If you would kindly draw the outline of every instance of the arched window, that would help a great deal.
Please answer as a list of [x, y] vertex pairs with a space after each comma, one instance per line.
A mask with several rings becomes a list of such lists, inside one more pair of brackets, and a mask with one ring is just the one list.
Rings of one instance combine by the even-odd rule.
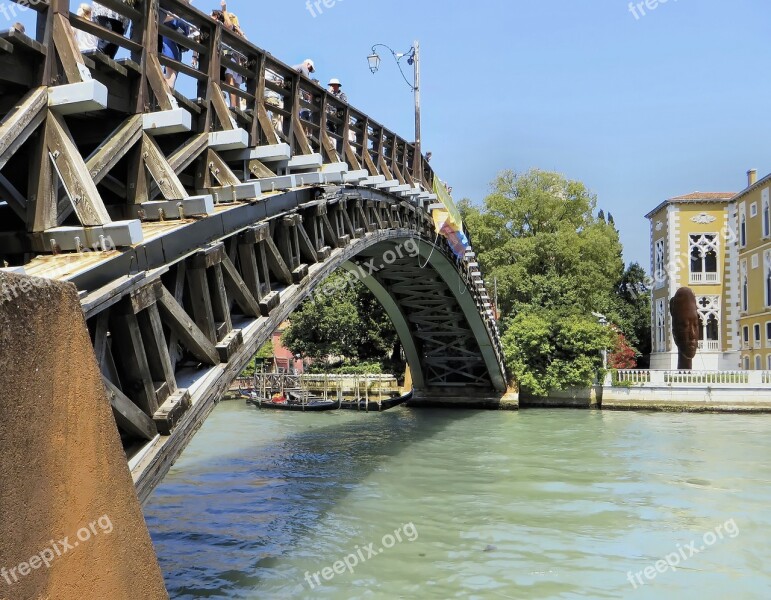
[[658, 299], [656, 306], [656, 352], [666, 352], [666, 319], [665, 304], [663, 299]]
[[743, 312], [748, 312], [748, 286], [747, 265], [746, 260], [741, 262], [740, 270], [741, 274], [741, 308]]
[[748, 280], [746, 274], [743, 276], [742, 289], [742, 308], [744, 312], [748, 311]]
[[766, 305], [767, 307], [771, 306], [771, 269], [767, 270], [766, 283]]
[[655, 242], [654, 259], [654, 284], [657, 288], [662, 286], [666, 280], [665, 259], [665, 251], [664, 240], [660, 239]]
[[718, 254], [719, 236], [716, 234], [694, 234], [689, 236], [690, 252], [690, 284], [711, 283], [715, 283], [719, 281], [718, 272]]
[[763, 237], [767, 237], [771, 236], [771, 211], [769, 199], [769, 190], [767, 189], [763, 191], [762, 210], [762, 227]]
[[702, 350], [715, 352], [720, 350], [720, 296], [702, 296], [697, 299], [698, 312], [700, 325], [699, 334], [700, 346]]
[[742, 247], [746, 246], [747, 241], [746, 220], [746, 213], [743, 204], [740, 208], [740, 246]]

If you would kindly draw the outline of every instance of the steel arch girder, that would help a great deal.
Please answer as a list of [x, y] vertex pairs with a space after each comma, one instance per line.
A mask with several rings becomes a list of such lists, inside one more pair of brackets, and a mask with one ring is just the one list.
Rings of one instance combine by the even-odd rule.
[[359, 280], [376, 298], [388, 315], [396, 331], [405, 353], [410, 369], [414, 388], [421, 389], [426, 387], [421, 359], [409, 324], [399, 305], [385, 287], [375, 278], [370, 274], [361, 274], [359, 269], [349, 261], [341, 266], [350, 273], [355, 274]]
[[[434, 251], [433, 245], [421, 240], [418, 244], [420, 255], [434, 270], [447, 285], [461, 309], [482, 354], [491, 381], [496, 390], [504, 393], [508, 388], [505, 375], [502, 371], [496, 355], [495, 349], [479, 310], [460, 275], [453, 265], [443, 253]], [[462, 294], [458, 293], [461, 289], [466, 291]]]

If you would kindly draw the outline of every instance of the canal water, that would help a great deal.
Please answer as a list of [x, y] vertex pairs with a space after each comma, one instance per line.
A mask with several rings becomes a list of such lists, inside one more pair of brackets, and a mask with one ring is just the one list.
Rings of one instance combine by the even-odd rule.
[[554, 410], [492, 412], [397, 409], [377, 415], [341, 411], [313, 414], [261, 411], [237, 401], [220, 404], [149, 501], [145, 513], [171, 597], [261, 599], [315, 598], [418, 599], [628, 598], [771, 599], [771, 440], [768, 416], [671, 414]]

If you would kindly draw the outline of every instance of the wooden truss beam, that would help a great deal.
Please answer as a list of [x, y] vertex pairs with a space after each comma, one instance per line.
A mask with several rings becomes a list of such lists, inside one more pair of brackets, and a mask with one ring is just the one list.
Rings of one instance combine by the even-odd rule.
[[29, 138], [44, 121], [47, 115], [48, 93], [46, 87], [39, 87], [28, 92], [19, 102], [0, 122], [0, 170], [14, 154]]

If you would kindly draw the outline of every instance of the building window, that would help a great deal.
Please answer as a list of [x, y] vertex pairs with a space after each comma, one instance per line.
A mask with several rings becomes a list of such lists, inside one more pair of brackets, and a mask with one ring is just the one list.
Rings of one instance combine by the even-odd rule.
[[771, 348], [771, 322], [766, 322], [766, 346], [770, 348]]
[[657, 287], [662, 287], [666, 280], [665, 261], [665, 251], [664, 240], [662, 239], [655, 242], [654, 261], [654, 285]]
[[747, 265], [746, 260], [742, 260], [740, 268], [741, 278], [741, 308], [743, 312], [748, 312], [748, 286]]
[[743, 341], [743, 347], [744, 349], [748, 349], [750, 344], [749, 335], [749, 328], [748, 326], [744, 326], [742, 331]]
[[771, 210], [769, 198], [769, 189], [767, 188], [763, 190], [762, 205], [762, 231], [763, 237], [767, 237], [771, 236]]
[[663, 299], [658, 299], [656, 306], [656, 352], [666, 352], [666, 320], [665, 303]]
[[767, 355], [767, 365], [766, 369], [771, 371], [771, 354]]
[[743, 369], [745, 370], [749, 370], [750, 366], [750, 361], [749, 356], [744, 356], [743, 359]]
[[747, 241], [746, 220], [746, 211], [744, 203], [742, 203], [739, 208], [740, 239], [740, 246], [742, 247], [746, 246]]
[[757, 216], [757, 203], [752, 202], [750, 206], [750, 217], [753, 218]]
[[698, 312], [700, 325], [699, 342], [700, 349], [708, 351], [719, 351], [720, 327], [720, 296], [702, 296], [697, 299]]
[[762, 366], [761, 357], [760, 355], [756, 355], [755, 358], [755, 370], [759, 371], [762, 370]]
[[689, 236], [690, 258], [690, 284], [715, 283], [719, 281], [718, 272], [718, 256], [719, 236], [716, 234], [697, 234]]
[[766, 251], [764, 254], [764, 270], [766, 274], [765, 279], [765, 307], [771, 307], [771, 251]]
[[761, 328], [760, 324], [755, 324], [753, 328], [754, 332], [754, 336], [755, 348], [760, 348], [761, 346], [762, 341], [761, 336]]

